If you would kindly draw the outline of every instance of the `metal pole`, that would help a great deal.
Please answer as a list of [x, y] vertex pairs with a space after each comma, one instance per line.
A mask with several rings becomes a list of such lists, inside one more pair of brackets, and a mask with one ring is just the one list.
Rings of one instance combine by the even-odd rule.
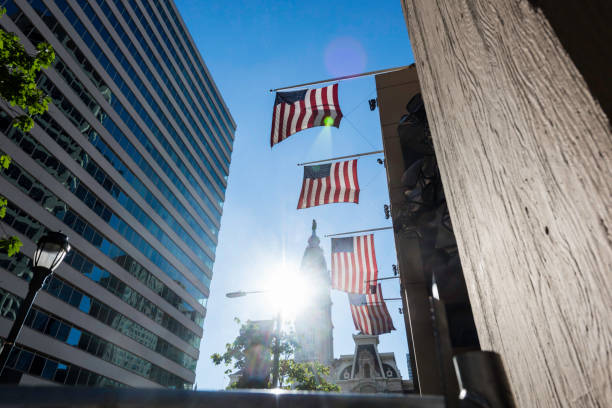
[[324, 235], [324, 237], [329, 237], [341, 235], [353, 234], [357, 233], [375, 231], [384, 230], [388, 230], [394, 228], [391, 226], [387, 227], [376, 228], [361, 230], [332, 234]]
[[344, 80], [356, 78], [366, 76], [391, 72], [401, 70], [409, 67], [414, 64], [409, 65], [372, 71], [359, 74], [355, 74], [322, 80], [305, 83], [296, 85], [278, 88], [274, 89], [270, 89], [270, 92], [274, 92], [282, 90], [290, 89], [295, 88], [322, 83], [339, 81]]
[[504, 367], [500, 354], [490, 351], [471, 351], [453, 356], [453, 359], [460, 390], [459, 399], [468, 406], [475, 406], [487, 408], [499, 407], [500, 408], [517, 408], [512, 392]]
[[318, 163], [331, 161], [343, 159], [348, 158], [357, 157], [375, 154], [382, 153], [384, 153], [384, 150], [380, 150], [378, 151], [374, 151], [370, 152], [351, 155], [343, 156], [336, 157], [322, 160], [300, 163], [296, 164], [299, 166], [303, 166], [305, 165]]
[[273, 379], [273, 387], [278, 389], [279, 383], [279, 375], [280, 353], [281, 331], [281, 314], [279, 310], [276, 319], [276, 334], [274, 354]]
[[384, 280], [393, 279], [399, 279], [399, 276], [395, 276], [393, 277], [388, 277], [380, 278], [371, 280], [367, 280], [364, 282], [372, 282]]
[[51, 270], [44, 268], [35, 268], [34, 273], [28, 287], [28, 293], [21, 304], [14, 322], [0, 352], [0, 378], [8, 359], [11, 351], [18, 337], [24, 322], [28, 314], [38, 292], [40, 290], [48, 276], [52, 274]]

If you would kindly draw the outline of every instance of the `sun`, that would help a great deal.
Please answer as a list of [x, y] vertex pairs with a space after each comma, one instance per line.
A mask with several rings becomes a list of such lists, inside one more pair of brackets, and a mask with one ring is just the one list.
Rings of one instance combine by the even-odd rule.
[[266, 287], [266, 297], [271, 307], [276, 313], [280, 312], [284, 321], [293, 321], [297, 315], [311, 304], [313, 294], [314, 294], [312, 283], [300, 271], [280, 268], [270, 275], [270, 279]]

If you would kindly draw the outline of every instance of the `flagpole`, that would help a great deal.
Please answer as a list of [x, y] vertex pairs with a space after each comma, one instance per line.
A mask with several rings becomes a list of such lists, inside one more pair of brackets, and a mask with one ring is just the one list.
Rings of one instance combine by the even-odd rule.
[[334, 236], [352, 234], [364, 232], [378, 231], [381, 230], [388, 230], [394, 228], [391, 226], [387, 227], [375, 228], [370, 229], [354, 231], [340, 233], [324, 235], [324, 237], [330, 237]]
[[331, 161], [343, 159], [357, 157], [376, 154], [383, 153], [384, 153], [384, 150], [380, 150], [378, 151], [374, 151], [370, 152], [351, 155], [343, 156], [336, 157], [322, 160], [300, 163], [296, 164], [299, 166], [303, 166], [305, 165], [319, 163]]
[[393, 277], [388, 277], [380, 278], [371, 280], [367, 280], [364, 282], [372, 282], [384, 280], [393, 279], [399, 279], [399, 276], [395, 276]]
[[291, 89], [301, 87], [329, 82], [333, 82], [357, 78], [361, 77], [390, 72], [401, 70], [409, 67], [415, 64], [403, 66], [393, 68], [389, 68], [357, 74], [348, 75], [339, 77], [316, 81], [301, 84], [290, 86], [273, 89], [270, 89], [270, 92], [274, 92], [282, 90]]

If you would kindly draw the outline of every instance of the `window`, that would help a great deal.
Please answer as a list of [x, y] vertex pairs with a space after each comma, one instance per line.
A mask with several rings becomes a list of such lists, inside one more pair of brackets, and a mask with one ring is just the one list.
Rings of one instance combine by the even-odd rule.
[[68, 337], [66, 343], [73, 346], [78, 346], [76, 345], [80, 343], [79, 342], [81, 335], [81, 331], [73, 327], [70, 327]]
[[76, 385], [79, 374], [80, 369], [79, 368], [71, 365], [65, 382], [65, 384], [70, 385]]
[[54, 319], [50, 319], [49, 323], [46, 328], [45, 333], [55, 338], [57, 334], [61, 325], [61, 324], [58, 320]]
[[[67, 375], [68, 373], [68, 369], [66, 365], [61, 363], [57, 364], [57, 365], [53, 381], [63, 384], [66, 380]], [[46, 366], [44, 372], [43, 370], [43, 375], [45, 375], [46, 370]]]
[[69, 302], [69, 300], [72, 294], [72, 288], [71, 288], [68, 286], [64, 285], [61, 290], [59, 298], [65, 302]]
[[43, 332], [49, 320], [49, 316], [39, 311], [36, 315], [32, 327], [33, 328], [38, 331]]
[[[60, 323], [60, 325], [56, 338], [61, 341], [66, 342], [69, 336], [71, 328], [67, 325], [63, 323]], [[72, 344], [69, 341], [68, 344]]]
[[79, 307], [81, 300], [83, 296], [81, 293], [75, 290], [73, 290], [72, 293], [72, 295], [69, 302], [72, 306], [77, 307]]
[[33, 358], [33, 354], [30, 352], [23, 350], [22, 350], [20, 354], [15, 368], [20, 371], [27, 372], [31, 363]]
[[38, 376], [40, 376], [44, 367], [45, 363], [45, 359], [39, 355], [35, 355], [33, 359], [32, 363], [28, 372], [33, 375]]

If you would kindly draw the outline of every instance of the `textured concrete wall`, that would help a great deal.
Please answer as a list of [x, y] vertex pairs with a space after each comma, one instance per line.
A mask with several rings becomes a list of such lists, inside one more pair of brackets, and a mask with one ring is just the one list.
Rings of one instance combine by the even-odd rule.
[[481, 343], [484, 349], [492, 349], [502, 354], [519, 407], [585, 406], [612, 406], [612, 272], [612, 199], [612, 139], [608, 119], [591, 94], [578, 69], [563, 48], [544, 15], [525, 0], [402, 0], [449, 206]]

